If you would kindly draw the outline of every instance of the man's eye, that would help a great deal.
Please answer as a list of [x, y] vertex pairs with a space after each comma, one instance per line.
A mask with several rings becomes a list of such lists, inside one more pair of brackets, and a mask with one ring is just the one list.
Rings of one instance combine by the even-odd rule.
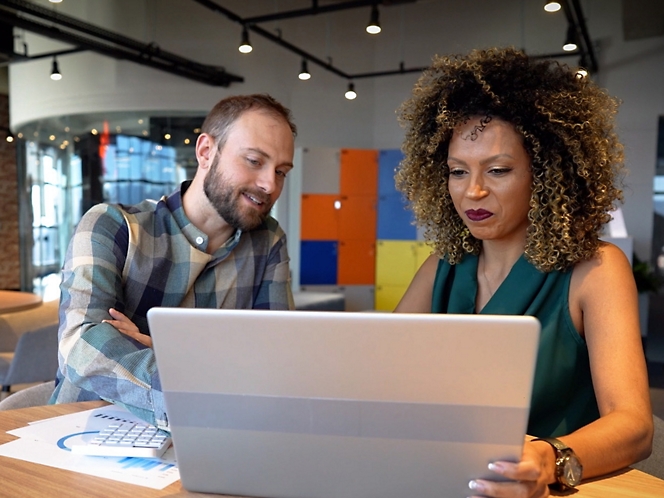
[[282, 177], [282, 178], [286, 178], [287, 174], [287, 172], [283, 171], [277, 170], [276, 174]]

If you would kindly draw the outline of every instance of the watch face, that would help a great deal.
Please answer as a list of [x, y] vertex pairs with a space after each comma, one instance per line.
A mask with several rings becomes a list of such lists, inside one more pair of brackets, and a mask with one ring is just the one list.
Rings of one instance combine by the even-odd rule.
[[582, 467], [578, 459], [574, 456], [569, 454], [564, 457], [563, 470], [563, 474], [561, 475], [561, 479], [566, 486], [574, 487], [578, 485], [581, 481], [582, 477]]

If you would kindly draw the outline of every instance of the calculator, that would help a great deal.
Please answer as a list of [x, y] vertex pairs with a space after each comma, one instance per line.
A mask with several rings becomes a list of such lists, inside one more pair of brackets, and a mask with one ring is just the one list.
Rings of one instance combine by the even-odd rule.
[[72, 453], [94, 456], [129, 457], [157, 458], [161, 456], [171, 444], [171, 437], [160, 431], [156, 427], [144, 423], [127, 421], [117, 421], [111, 423], [89, 441], [79, 444], [73, 444], [71, 448]]

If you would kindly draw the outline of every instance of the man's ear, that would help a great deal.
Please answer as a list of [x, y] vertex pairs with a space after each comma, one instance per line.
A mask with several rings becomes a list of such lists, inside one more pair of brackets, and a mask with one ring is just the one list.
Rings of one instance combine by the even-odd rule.
[[213, 138], [208, 133], [201, 133], [197, 139], [195, 149], [197, 161], [200, 168], [207, 169], [212, 163], [212, 161], [216, 152], [216, 144]]

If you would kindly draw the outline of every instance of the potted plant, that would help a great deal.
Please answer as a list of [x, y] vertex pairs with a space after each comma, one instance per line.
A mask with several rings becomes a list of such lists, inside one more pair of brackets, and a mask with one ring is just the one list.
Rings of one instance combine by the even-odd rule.
[[639, 297], [639, 309], [641, 333], [642, 337], [647, 336], [648, 317], [649, 295], [658, 293], [663, 282], [656, 272], [647, 262], [640, 260], [636, 254], [633, 254], [632, 265], [633, 273]]

